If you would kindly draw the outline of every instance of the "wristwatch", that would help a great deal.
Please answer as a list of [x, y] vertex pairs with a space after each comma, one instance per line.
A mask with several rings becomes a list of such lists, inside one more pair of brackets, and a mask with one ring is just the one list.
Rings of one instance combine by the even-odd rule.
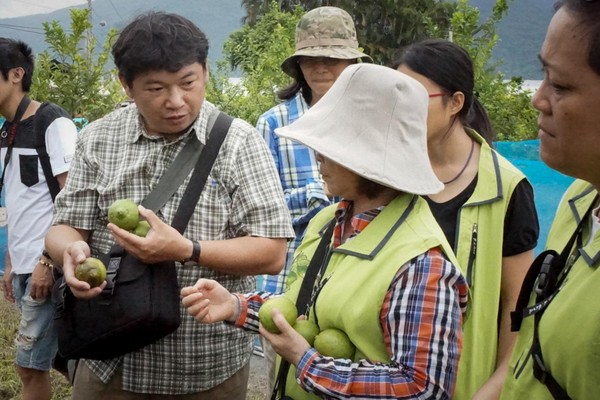
[[200, 242], [196, 240], [192, 240], [193, 246], [193, 250], [191, 255], [190, 258], [182, 260], [181, 263], [183, 264], [187, 262], [193, 262], [197, 263], [199, 262], [199, 258], [201, 254], [201, 249]]

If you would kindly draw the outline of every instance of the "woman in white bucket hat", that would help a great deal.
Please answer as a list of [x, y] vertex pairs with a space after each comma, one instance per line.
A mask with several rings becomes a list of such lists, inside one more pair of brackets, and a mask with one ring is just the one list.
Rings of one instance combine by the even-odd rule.
[[[335, 7], [319, 7], [305, 13], [298, 22], [295, 34], [295, 52], [281, 63], [282, 70], [293, 79], [292, 83], [278, 92], [278, 98], [283, 101], [269, 110], [259, 117], [256, 127], [267, 143], [275, 162], [290, 214], [296, 237], [288, 243], [286, 261], [281, 273], [277, 275], [264, 275], [258, 281], [258, 289], [278, 294], [283, 292], [293, 259], [295, 251], [300, 243], [310, 219], [331, 203], [320, 175], [314, 151], [300, 143], [275, 135], [275, 129], [292, 123], [299, 118], [325, 94], [346, 67], [358, 61], [371, 61], [370, 57], [359, 50], [355, 27], [351, 16], [345, 10]], [[267, 368], [268, 382], [273, 381], [275, 370], [275, 354], [268, 344], [263, 341], [263, 352]], [[267, 394], [273, 389], [267, 386]]]
[[[321, 331], [335, 329], [344, 332], [356, 349], [351, 356], [335, 358], [321, 354], [293, 329], [278, 310], [271, 312], [280, 334], [271, 333], [261, 326], [260, 331], [282, 358], [294, 366], [278, 383], [279, 395], [295, 399], [330, 398], [369, 398], [386, 399], [409, 398], [447, 399], [452, 397], [462, 340], [462, 317], [467, 301], [467, 285], [456, 265], [451, 249], [421, 196], [438, 192], [444, 187], [434, 174], [428, 160], [426, 144], [427, 92], [418, 82], [389, 68], [367, 64], [357, 64], [347, 67], [324, 97], [293, 124], [277, 130], [277, 135], [301, 142], [318, 152], [322, 175], [333, 194], [342, 197], [342, 201], [323, 210], [312, 220], [297, 252], [284, 296], [301, 306], [304, 281], [313, 274], [306, 271], [307, 261], [318, 257], [321, 242], [329, 246], [325, 257], [317, 265], [318, 273], [308, 288], [309, 298], [306, 318], [316, 323]], [[208, 323], [225, 320], [244, 329], [258, 330], [258, 309], [270, 293], [231, 294], [215, 281], [199, 280], [195, 286], [182, 289], [183, 304], [198, 321]]]

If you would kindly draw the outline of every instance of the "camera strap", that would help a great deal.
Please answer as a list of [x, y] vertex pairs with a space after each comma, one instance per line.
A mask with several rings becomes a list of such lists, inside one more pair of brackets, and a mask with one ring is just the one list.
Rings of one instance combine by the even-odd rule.
[[[511, 330], [516, 332], [520, 329], [523, 318], [534, 316], [534, 322], [533, 341], [530, 351], [533, 361], [533, 368], [534, 376], [548, 388], [554, 399], [569, 400], [569, 396], [565, 389], [559, 384], [546, 367], [543, 359], [541, 345], [539, 339], [539, 323], [545, 310], [558, 293], [569, 271], [579, 256], [579, 250], [582, 246], [582, 233], [584, 225], [587, 222], [598, 199], [597, 195], [579, 222], [571, 237], [560, 254], [553, 250], [547, 250], [541, 253], [533, 262], [525, 278], [516, 304], [515, 311], [511, 312]], [[535, 302], [532, 306], [528, 306], [532, 292], [536, 293]]]

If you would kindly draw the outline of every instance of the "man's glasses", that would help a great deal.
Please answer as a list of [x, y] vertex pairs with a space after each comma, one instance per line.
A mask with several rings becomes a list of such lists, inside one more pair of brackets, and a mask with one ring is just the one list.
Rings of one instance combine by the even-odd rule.
[[313, 67], [319, 64], [322, 64], [326, 66], [334, 66], [344, 60], [341, 60], [336, 58], [324, 57], [320, 57], [300, 56], [297, 61], [300, 66]]

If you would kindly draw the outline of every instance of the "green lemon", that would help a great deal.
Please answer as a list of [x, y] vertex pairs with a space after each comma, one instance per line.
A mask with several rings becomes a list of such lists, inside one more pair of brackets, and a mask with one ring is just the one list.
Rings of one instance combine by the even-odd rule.
[[348, 337], [343, 331], [333, 328], [322, 330], [315, 338], [314, 343], [315, 348], [320, 354], [338, 359], [351, 359], [354, 357], [355, 347]]
[[108, 221], [123, 229], [132, 230], [137, 227], [139, 220], [139, 216], [138, 205], [133, 201], [129, 199], [121, 199], [116, 201], [109, 207], [108, 214]]
[[316, 335], [319, 334], [319, 329], [315, 322], [311, 320], [297, 320], [293, 327], [297, 332], [301, 334], [310, 345], [313, 346]]
[[82, 263], [77, 265], [75, 269], [75, 277], [79, 280], [87, 282], [90, 286], [92, 288], [99, 286], [103, 283], [106, 278], [106, 268], [102, 261], [96, 258], [89, 257]]
[[144, 220], [140, 220], [134, 230], [131, 232], [140, 237], [145, 237], [150, 229], [151, 229], [149, 223]]
[[269, 299], [263, 303], [259, 310], [259, 321], [269, 332], [276, 333], [281, 333], [273, 320], [272, 314], [272, 310], [276, 308], [281, 312], [289, 324], [293, 326], [296, 321], [297, 315], [296, 305], [292, 301], [287, 298], [282, 296], [278, 296]]

